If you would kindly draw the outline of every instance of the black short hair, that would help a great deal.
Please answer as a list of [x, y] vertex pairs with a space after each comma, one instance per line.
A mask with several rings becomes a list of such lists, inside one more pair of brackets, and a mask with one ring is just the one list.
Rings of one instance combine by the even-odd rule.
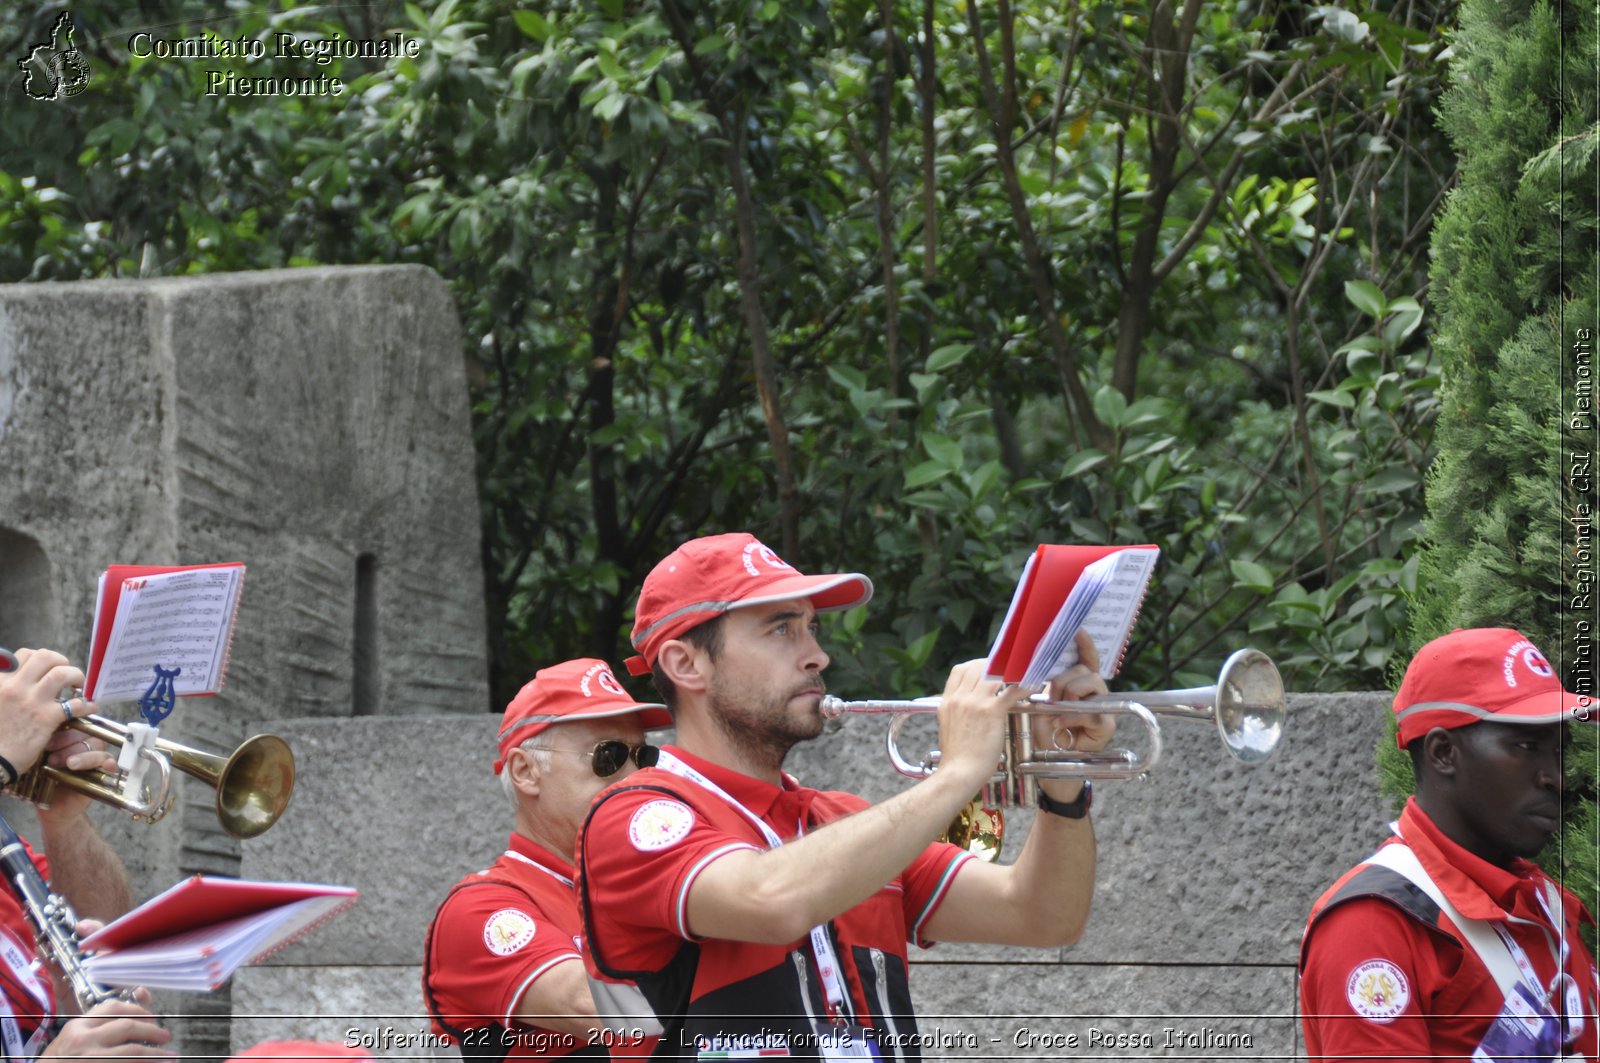
[[[679, 637], [693, 646], [706, 652], [709, 658], [714, 662], [722, 650], [724, 643], [722, 620], [725, 614], [721, 614], [688, 630]], [[669, 711], [675, 715], [678, 695], [675, 685], [665, 674], [658, 661], [651, 671], [652, 682]]]

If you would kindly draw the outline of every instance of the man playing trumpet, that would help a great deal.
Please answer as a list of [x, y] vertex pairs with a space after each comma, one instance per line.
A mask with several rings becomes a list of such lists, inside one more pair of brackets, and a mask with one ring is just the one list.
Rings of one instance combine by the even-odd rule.
[[[662, 1023], [665, 1055], [784, 1053], [800, 1058], [919, 1058], [907, 978], [907, 942], [964, 941], [1055, 947], [1075, 941], [1083, 931], [1093, 886], [1095, 848], [1086, 783], [1069, 777], [1041, 780], [1041, 813], [1014, 865], [989, 865], [936, 837], [991, 777], [1002, 754], [1007, 717], [1025, 691], [985, 679], [982, 660], [952, 670], [939, 705], [941, 762], [937, 772], [895, 797], [874, 806], [852, 795], [806, 789], [781, 771], [789, 748], [822, 732], [823, 673], [830, 660], [817, 641], [817, 614], [867, 602], [872, 584], [862, 574], [802, 575], [747, 533], [690, 540], [657, 565], [646, 579], [637, 606], [630, 671], [649, 670], [677, 725], [677, 743], [664, 748], [656, 765], [599, 794], [580, 835], [578, 873], [591, 975], [601, 1013], [652, 1014]], [[1072, 726], [1035, 718], [1038, 742], [1087, 751], [1103, 750], [1115, 728], [1108, 716], [1084, 715]], [[1082, 662], [1054, 681], [1053, 697], [1076, 699], [1104, 692], [1091, 643], [1079, 639]], [[628, 993], [631, 978], [644, 1000]]]
[[[39, 977], [32, 929], [12, 889], [0, 889], [0, 1009], [0, 1050], [7, 1059], [123, 1056], [172, 1057], [162, 1047], [172, 1036], [145, 1007], [122, 1000], [106, 1001], [63, 1023], [56, 1019], [57, 1001], [72, 996], [63, 986]], [[94, 706], [80, 698], [63, 696], [83, 686], [83, 673], [55, 651], [22, 649], [12, 659], [0, 654], [0, 786], [8, 786], [42, 759], [71, 771], [112, 770], [116, 763], [98, 744], [63, 726], [70, 719], [90, 713]], [[87, 816], [88, 797], [59, 787], [48, 805], [35, 805], [45, 856], [32, 855], [41, 872], [85, 920], [86, 927], [121, 914], [131, 906], [131, 893], [124, 867]]]

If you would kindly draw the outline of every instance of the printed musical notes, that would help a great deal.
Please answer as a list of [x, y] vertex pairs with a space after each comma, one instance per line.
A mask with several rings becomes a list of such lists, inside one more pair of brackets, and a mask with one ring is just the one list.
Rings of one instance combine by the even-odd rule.
[[157, 666], [168, 672], [179, 669], [172, 686], [178, 697], [217, 693], [223, 685], [244, 572], [242, 563], [199, 566], [111, 566], [101, 578], [85, 695], [91, 700], [106, 702], [136, 700], [150, 689]]
[[1076, 664], [1079, 657], [1074, 637], [1080, 628], [1091, 636], [1099, 658], [1101, 675], [1109, 680], [1119, 670], [1126, 644], [1151, 578], [1160, 549], [1149, 545], [1100, 547], [1044, 544], [1029, 557], [989, 657], [987, 675], [1034, 687]]

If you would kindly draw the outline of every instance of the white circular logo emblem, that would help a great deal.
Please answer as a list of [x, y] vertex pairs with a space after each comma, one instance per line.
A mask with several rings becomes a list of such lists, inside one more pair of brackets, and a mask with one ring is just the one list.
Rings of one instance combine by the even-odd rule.
[[1553, 676], [1553, 670], [1547, 661], [1537, 649], [1530, 648], [1523, 653], [1522, 659], [1525, 666], [1536, 675], [1547, 678]]
[[1380, 1024], [1390, 1023], [1406, 1009], [1410, 999], [1409, 985], [1403, 972], [1396, 965], [1384, 960], [1374, 959], [1363, 962], [1351, 971], [1346, 984], [1347, 997], [1354, 1011], [1370, 1021]]
[[629, 838], [635, 848], [645, 852], [662, 850], [674, 845], [687, 836], [694, 822], [694, 814], [689, 807], [677, 801], [663, 800], [654, 800], [639, 808], [633, 815], [629, 824]]
[[757, 561], [774, 570], [792, 570], [792, 567], [776, 555], [769, 547], [757, 541], [747, 544], [742, 553], [743, 564], [748, 574], [753, 577], [761, 574]]
[[486, 947], [496, 955], [507, 956], [517, 951], [529, 943], [535, 935], [535, 923], [531, 916], [518, 909], [507, 908], [496, 912], [485, 922], [484, 939]]
[[580, 690], [585, 697], [593, 697], [592, 683], [596, 684], [603, 690], [614, 695], [626, 697], [626, 693], [607, 666], [603, 664], [597, 664], [592, 666], [585, 672], [580, 681]]

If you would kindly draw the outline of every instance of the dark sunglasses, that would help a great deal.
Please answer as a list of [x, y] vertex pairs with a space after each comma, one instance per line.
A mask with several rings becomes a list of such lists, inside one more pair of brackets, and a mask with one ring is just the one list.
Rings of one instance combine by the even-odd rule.
[[607, 778], [617, 773], [630, 758], [640, 768], [653, 767], [657, 762], [660, 749], [646, 742], [632, 748], [622, 740], [611, 739], [599, 742], [592, 751], [550, 749], [551, 752], [562, 752], [589, 757], [594, 774], [600, 778]]

